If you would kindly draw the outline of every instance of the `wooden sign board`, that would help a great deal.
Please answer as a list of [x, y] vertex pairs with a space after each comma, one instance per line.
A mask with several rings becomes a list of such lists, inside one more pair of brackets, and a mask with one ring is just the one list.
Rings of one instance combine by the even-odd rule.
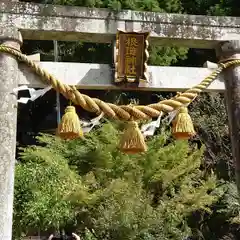
[[118, 30], [117, 35], [116, 41], [115, 72], [115, 83], [122, 82], [137, 82], [144, 81], [148, 82], [147, 66], [147, 62], [149, 55], [147, 50], [148, 46], [148, 40], [149, 32], [126, 32]]

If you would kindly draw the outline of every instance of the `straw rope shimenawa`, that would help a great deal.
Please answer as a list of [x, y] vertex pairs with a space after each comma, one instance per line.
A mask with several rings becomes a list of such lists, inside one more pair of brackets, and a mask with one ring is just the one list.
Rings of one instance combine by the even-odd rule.
[[145, 105], [139, 105], [135, 106], [131, 105], [116, 105], [111, 103], [107, 103], [97, 98], [92, 98], [87, 95], [82, 94], [78, 91], [76, 87], [65, 84], [61, 82], [53, 76], [39, 66], [34, 62], [28, 59], [26, 55], [15, 49], [4, 45], [0, 45], [0, 52], [8, 53], [16, 57], [20, 61], [31, 67], [34, 72], [42, 78], [44, 82], [50, 85], [57, 91], [61, 93], [66, 98], [71, 100], [73, 104], [79, 105], [84, 109], [88, 111], [96, 113], [98, 116], [102, 112], [108, 117], [115, 119], [124, 120], [145, 120], [153, 118], [159, 116], [161, 112], [168, 113], [183, 106], [190, 104], [194, 100], [196, 96], [209, 86], [212, 82], [222, 70], [236, 64], [240, 64], [240, 60], [235, 60], [229, 61], [225, 63], [220, 63], [218, 68], [215, 70], [199, 84], [172, 98], [167, 100], [160, 101], [160, 102], [144, 106]]

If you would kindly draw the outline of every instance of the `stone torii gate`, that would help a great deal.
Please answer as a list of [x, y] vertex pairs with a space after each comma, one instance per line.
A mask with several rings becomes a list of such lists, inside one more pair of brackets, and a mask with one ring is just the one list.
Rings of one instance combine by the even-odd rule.
[[[75, 41], [79, 40], [93, 42], [110, 43], [114, 41], [118, 28], [128, 31], [135, 31], [146, 30], [151, 32], [149, 40], [150, 44], [183, 46], [197, 48], [205, 48], [215, 49], [220, 60], [224, 61], [240, 58], [240, 18], [230, 17], [216, 17], [129, 11], [124, 11], [113, 13], [105, 9], [96, 9], [24, 3], [13, 0], [6, 0], [0, 3], [0, 43], [19, 49], [23, 39]], [[1, 52], [0, 57], [0, 189], [0, 240], [10, 240], [12, 235], [13, 189], [14, 169], [16, 142], [17, 100], [11, 91], [19, 85], [44, 88], [44, 84], [25, 66], [19, 64], [13, 56]], [[62, 63], [50, 62], [40, 62], [39, 64], [45, 69], [67, 84], [76, 85], [81, 89], [113, 89], [117, 88], [113, 83], [111, 66], [103, 64]], [[223, 71], [206, 91], [226, 91], [226, 96], [233, 155], [236, 166], [236, 172], [240, 173], [240, 66], [233, 66]], [[213, 70], [205, 68], [159, 67], [150, 66], [148, 70], [150, 74], [150, 82], [148, 87], [140, 87], [141, 90], [150, 91], [183, 91], [197, 84], [203, 78], [210, 74]]]

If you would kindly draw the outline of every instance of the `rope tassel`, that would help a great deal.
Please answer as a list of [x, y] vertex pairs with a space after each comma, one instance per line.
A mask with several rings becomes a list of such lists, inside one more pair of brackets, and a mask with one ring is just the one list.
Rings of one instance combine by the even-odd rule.
[[68, 106], [65, 110], [65, 114], [64, 114], [58, 127], [57, 133], [60, 137], [61, 138], [66, 140], [69, 139], [75, 139], [81, 137], [83, 137], [83, 132], [81, 126], [80, 120], [76, 112], [76, 110], [74, 106]]
[[144, 152], [148, 149], [147, 148], [144, 138], [138, 126], [138, 123], [134, 121], [129, 121], [131, 122], [128, 122], [125, 130], [120, 141], [119, 147], [121, 151], [127, 154], [135, 154], [139, 153]]
[[188, 113], [188, 111], [187, 107], [182, 107], [176, 116], [172, 123], [173, 125], [172, 130], [173, 136], [177, 139], [185, 139], [185, 140], [190, 138], [196, 134], [191, 117], [190, 116]]

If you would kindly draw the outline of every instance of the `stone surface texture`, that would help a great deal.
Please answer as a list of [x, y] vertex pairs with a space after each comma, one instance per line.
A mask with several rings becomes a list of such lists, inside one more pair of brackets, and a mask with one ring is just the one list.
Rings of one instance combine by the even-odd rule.
[[[14, 181], [14, 168], [15, 160], [16, 138], [17, 110], [17, 106], [16, 97], [12, 94], [13, 88], [18, 87], [18, 63], [15, 58], [8, 54], [0, 53], [0, 240], [12, 240], [12, 223], [13, 203]], [[19, 34], [16, 35], [17, 31], [15, 28], [11, 30], [6, 28], [5, 34], [6, 38], [4, 41], [4, 30], [5, 29], [1, 28], [0, 43], [19, 49], [21, 40], [17, 36], [19, 37]]]
[[[228, 68], [223, 71], [224, 80], [226, 89], [225, 94], [228, 115], [229, 125], [229, 129], [231, 138], [232, 154], [235, 165], [237, 186], [240, 193], [240, 65], [235, 65]], [[228, 41], [224, 43], [219, 45], [217, 53], [220, 59], [228, 59], [235, 58], [240, 56], [240, 40], [236, 41]]]
[[181, 46], [201, 48], [215, 48], [219, 41], [234, 40], [238, 40], [240, 32], [240, 18], [236, 17], [220, 17], [174, 14], [146, 12], [129, 11], [129, 10], [116, 13], [111, 12], [106, 9], [99, 9], [41, 4], [25, 3], [14, 3], [6, 0], [0, 3], [0, 22], [3, 24], [9, 23], [15, 25], [22, 32], [24, 39], [51, 40], [57, 40], [72, 41], [79, 40], [95, 42], [111, 42], [115, 37], [117, 29], [126, 30], [131, 26], [131, 29], [135, 31], [151, 31], [150, 40], [152, 44], [180, 45]]
[[[58, 62], [39, 62], [40, 66], [48, 72], [52, 74], [63, 83], [71, 85], [76, 85], [80, 89], [126, 89], [126, 85], [120, 85], [116, 86], [113, 82], [111, 65], [103, 64], [73, 63]], [[136, 87], [135, 90], [156, 91], [183, 91], [198, 84], [215, 69], [188, 67], [189, 68], [181, 67], [170, 67], [148, 66], [149, 80], [148, 86]], [[28, 85], [29, 87], [42, 88], [46, 87], [47, 85], [43, 83], [42, 79], [32, 72], [34, 71], [24, 64], [20, 64], [19, 79], [19, 85]], [[224, 91], [225, 87], [221, 73], [216, 79], [205, 91]], [[132, 86], [130, 90], [134, 90]]]

